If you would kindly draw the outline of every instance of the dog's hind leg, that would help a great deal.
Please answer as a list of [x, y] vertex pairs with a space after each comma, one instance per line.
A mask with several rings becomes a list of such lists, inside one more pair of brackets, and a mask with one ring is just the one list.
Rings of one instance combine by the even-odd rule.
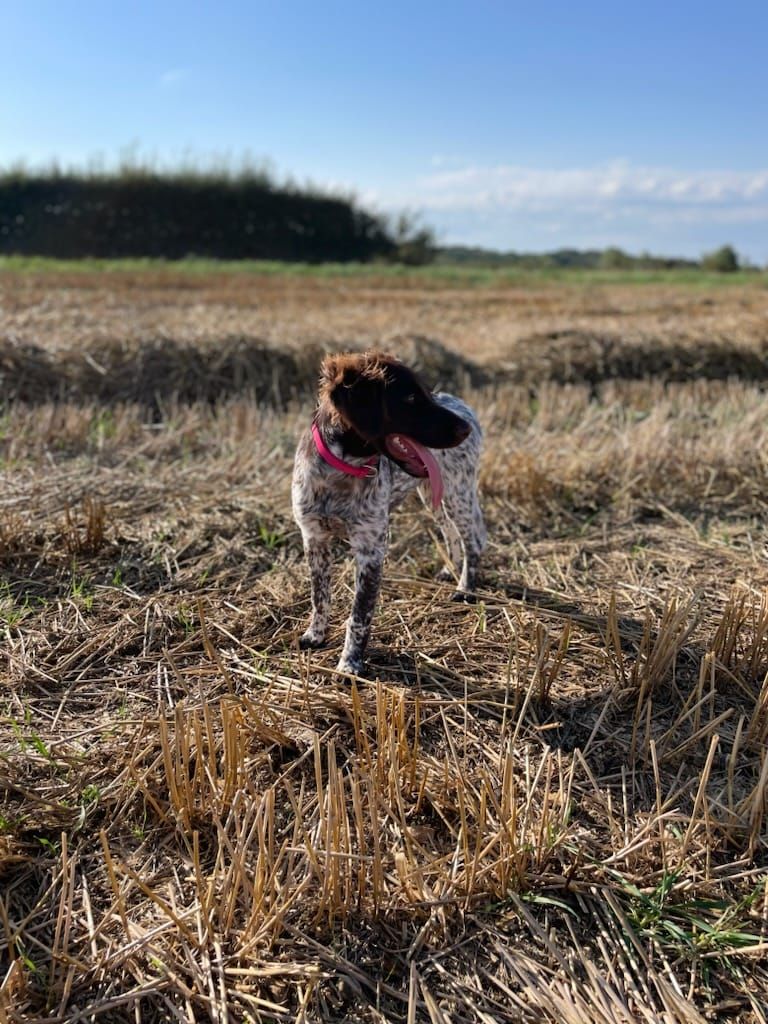
[[435, 576], [438, 580], [444, 582], [452, 582], [461, 570], [463, 563], [463, 549], [459, 532], [456, 525], [443, 508], [438, 518], [438, 523], [450, 565], [444, 565]]
[[479, 562], [487, 541], [487, 534], [479, 501], [477, 490], [473, 488], [466, 491], [453, 490], [444, 497], [444, 513], [459, 540], [461, 553], [461, 571], [457, 591], [453, 599], [465, 599], [475, 588]]

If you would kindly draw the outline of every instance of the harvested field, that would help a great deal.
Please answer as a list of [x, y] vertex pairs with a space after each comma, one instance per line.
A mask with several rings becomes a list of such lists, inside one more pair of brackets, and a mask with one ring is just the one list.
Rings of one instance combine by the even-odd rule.
[[[267, 276], [149, 269], [107, 273], [0, 272], [0, 1022], [306, 1021], [545, 1022], [766, 1022], [768, 1018], [768, 417], [768, 293], [763, 286], [549, 285], [464, 288], [418, 278]], [[490, 540], [478, 605], [458, 606], [434, 576], [442, 564], [432, 514], [415, 499], [398, 511], [365, 680], [351, 686], [333, 673], [352, 583], [352, 565], [339, 557], [333, 638], [327, 650], [299, 655], [297, 642], [308, 615], [308, 582], [288, 499], [294, 439], [310, 415], [316, 365], [323, 350], [386, 347], [422, 368], [430, 383], [458, 388], [478, 409], [487, 435], [481, 482]]]

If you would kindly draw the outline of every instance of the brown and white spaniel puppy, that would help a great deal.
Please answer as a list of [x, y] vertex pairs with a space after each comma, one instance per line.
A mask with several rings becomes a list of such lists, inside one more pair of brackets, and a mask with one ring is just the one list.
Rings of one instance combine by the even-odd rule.
[[433, 506], [441, 511], [440, 524], [451, 561], [461, 570], [456, 598], [468, 599], [474, 587], [478, 563], [487, 538], [478, 496], [477, 480], [482, 434], [475, 414], [463, 401], [449, 394], [430, 392], [414, 372], [387, 354], [369, 352], [327, 356], [322, 363], [318, 405], [313, 424], [301, 437], [295, 457], [292, 491], [294, 516], [301, 530], [310, 573], [312, 611], [310, 623], [300, 642], [302, 648], [323, 646], [327, 636], [331, 598], [331, 541], [339, 535], [349, 541], [356, 561], [355, 593], [338, 670], [359, 676], [380, 586], [392, 509], [419, 484], [429, 482]]

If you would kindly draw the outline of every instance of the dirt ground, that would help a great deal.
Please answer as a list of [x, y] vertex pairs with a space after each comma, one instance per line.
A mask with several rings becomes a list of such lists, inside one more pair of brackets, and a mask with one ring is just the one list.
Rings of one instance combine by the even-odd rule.
[[[762, 286], [551, 284], [459, 287], [412, 274], [402, 280], [151, 270], [0, 274], [0, 1022], [257, 1021], [764, 1022], [768, 1020], [768, 556], [765, 525], [768, 500], [768, 291]], [[457, 605], [435, 575], [445, 562], [433, 513], [415, 498], [397, 512], [366, 677], [351, 685], [334, 673], [354, 574], [339, 550], [333, 635], [327, 651], [298, 653], [308, 614], [308, 582], [288, 496], [293, 449], [313, 409], [313, 385], [323, 351], [386, 348], [420, 368], [429, 384], [458, 390], [478, 410], [486, 436], [480, 483], [490, 538], [477, 605]]]

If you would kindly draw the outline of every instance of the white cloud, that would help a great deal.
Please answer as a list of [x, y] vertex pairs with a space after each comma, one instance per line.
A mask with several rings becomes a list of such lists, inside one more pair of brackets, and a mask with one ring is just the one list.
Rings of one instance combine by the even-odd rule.
[[562, 203], [573, 203], [606, 205], [617, 201], [647, 204], [698, 204], [739, 203], [768, 198], [768, 170], [746, 171], [708, 170], [689, 172], [671, 168], [633, 166], [624, 160], [592, 167], [559, 169], [531, 168], [512, 165], [472, 166], [430, 174], [416, 181], [409, 201], [424, 202], [435, 209], [530, 208], [553, 208]]
[[163, 71], [159, 79], [161, 87], [168, 88], [173, 87], [181, 83], [188, 77], [188, 73], [187, 69], [181, 68], [173, 68]]
[[646, 250], [695, 256], [728, 240], [761, 264], [768, 258], [768, 168], [745, 171], [716, 169], [690, 170], [671, 167], [635, 165], [623, 159], [592, 166], [564, 168], [540, 168], [503, 164], [488, 166], [467, 163], [461, 166], [442, 158], [432, 160], [429, 173], [393, 188], [378, 189], [374, 197], [379, 208], [418, 210], [444, 243], [480, 244], [498, 248], [541, 249], [559, 246], [599, 247], [616, 244], [634, 251]]
[[440, 153], [436, 153], [431, 156], [430, 161], [431, 166], [436, 168], [459, 167], [466, 163], [466, 159], [456, 155]]

